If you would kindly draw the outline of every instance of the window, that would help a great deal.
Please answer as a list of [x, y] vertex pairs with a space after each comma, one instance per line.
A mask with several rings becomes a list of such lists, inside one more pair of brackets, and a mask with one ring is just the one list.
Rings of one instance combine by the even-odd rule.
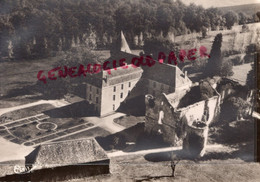
[[113, 99], [115, 102], [115, 95], [113, 95]]
[[156, 82], [153, 82], [153, 87], [156, 88]]
[[129, 82], [129, 87], [131, 87], [131, 82]]
[[98, 103], [98, 97], [96, 97], [96, 103]]
[[99, 94], [99, 89], [97, 87], [96, 94]]
[[123, 98], [123, 93], [121, 93], [120, 96], [120, 98]]
[[113, 110], [115, 110], [115, 105], [113, 103]]
[[121, 89], [125, 88], [124, 87], [123, 83], [121, 86]]
[[92, 98], [91, 93], [89, 96], [89, 100], [93, 99]]
[[116, 87], [115, 85], [113, 91], [116, 92]]

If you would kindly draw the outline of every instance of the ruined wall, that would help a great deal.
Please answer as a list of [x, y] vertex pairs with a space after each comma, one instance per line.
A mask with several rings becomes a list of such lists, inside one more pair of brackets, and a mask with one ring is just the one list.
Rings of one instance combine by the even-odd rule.
[[174, 146], [179, 146], [182, 144], [175, 130], [177, 125], [178, 119], [177, 121], [172, 107], [168, 102], [164, 94], [161, 94], [161, 95], [156, 98], [155, 98], [150, 95], [146, 95], [146, 100], [145, 98], [146, 106], [146, 119], [145, 128], [147, 132], [157, 133], [161, 133], [165, 142], [170, 144]]
[[[209, 101], [204, 100], [188, 106], [188, 107], [178, 109], [177, 112], [180, 112], [180, 117], [183, 118], [185, 117], [187, 119], [185, 119], [188, 125], [191, 125], [193, 121], [202, 121], [205, 107], [208, 107], [209, 113], [209, 115], [206, 123], [209, 124], [213, 121], [215, 114], [216, 108], [218, 107], [219, 103], [219, 96], [215, 96], [211, 98], [207, 100]], [[207, 106], [206, 104], [207, 102]]]
[[[220, 101], [220, 96], [218, 95], [213, 97], [208, 100], [204, 100], [196, 103], [185, 108], [183, 108], [179, 110], [181, 118], [183, 123], [187, 123], [185, 125], [185, 131], [183, 143], [183, 149], [192, 157], [201, 157], [205, 154], [206, 144], [207, 146], [208, 134], [209, 124], [213, 121], [216, 116]], [[207, 114], [205, 114], [205, 110], [207, 110]], [[197, 122], [197, 125], [193, 124]]]
[[[163, 135], [164, 141], [175, 146], [179, 146], [183, 145], [183, 149], [187, 151], [189, 155], [196, 156], [203, 156], [205, 152], [205, 148], [207, 143], [208, 137], [208, 125], [212, 122], [216, 115], [216, 110], [218, 109], [220, 100], [219, 95], [213, 97], [207, 100], [204, 100], [193, 104], [186, 107], [175, 110], [172, 106], [168, 101], [167, 95], [163, 94], [155, 98], [151, 95], [146, 95], [146, 120], [145, 127], [147, 131], [154, 132], [158, 132]], [[194, 125], [194, 122], [199, 123], [199, 125]]]

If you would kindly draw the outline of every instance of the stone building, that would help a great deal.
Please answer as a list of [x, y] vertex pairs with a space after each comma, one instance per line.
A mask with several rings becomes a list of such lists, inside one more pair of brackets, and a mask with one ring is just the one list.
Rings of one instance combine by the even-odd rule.
[[25, 157], [26, 166], [30, 166], [31, 169], [28, 178], [29, 176], [30, 181], [60, 181], [82, 177], [90, 176], [109, 173], [109, 165], [110, 161], [104, 150], [99, 145], [94, 138], [92, 139], [83, 139], [71, 140], [53, 143], [45, 144], [36, 147], [30, 154]]
[[207, 141], [209, 124], [213, 122], [218, 112], [220, 101], [220, 97], [216, 90], [211, 87], [213, 94], [209, 97], [205, 97], [202, 95], [203, 89], [201, 85], [194, 84], [188, 89], [178, 90], [172, 93], [168, 94], [163, 93], [159, 96], [155, 97], [151, 95], [146, 95], [146, 131], [150, 133], [161, 133], [163, 137], [165, 142], [169, 143], [174, 146], [182, 146], [186, 151], [192, 155], [197, 156], [203, 156], [205, 152], [205, 148]]
[[[189, 88], [192, 84], [186, 73], [184, 74], [177, 66], [161, 63], [156, 61], [154, 65], [150, 67], [146, 66], [135, 67], [131, 66], [132, 59], [139, 56], [132, 53], [130, 49], [122, 32], [118, 41], [117, 47], [111, 51], [111, 57], [104, 61], [109, 63], [110, 67], [110, 74], [107, 70], [103, 70], [96, 74], [90, 76], [86, 82], [86, 100], [94, 106], [94, 110], [101, 116], [106, 115], [115, 111], [124, 103], [138, 97], [143, 97], [143, 101], [146, 94], [151, 94], [155, 96], [159, 95], [163, 92], [167, 94], [180, 90], [184, 90]], [[127, 68], [125, 69], [121, 67], [117, 64], [115, 69], [111, 68], [111, 65], [114, 65], [113, 61], [117, 61], [124, 58]]]

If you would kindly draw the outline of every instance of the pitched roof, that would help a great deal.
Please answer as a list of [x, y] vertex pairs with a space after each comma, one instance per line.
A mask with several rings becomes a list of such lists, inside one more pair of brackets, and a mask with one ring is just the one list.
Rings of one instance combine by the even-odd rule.
[[177, 66], [169, 64], [161, 63], [157, 61], [156, 61], [154, 65], [151, 67], [145, 66], [147, 67], [142, 67], [145, 69], [144, 73], [144, 77], [148, 79], [156, 81], [160, 83], [163, 83], [172, 87], [176, 88], [181, 87], [184, 85], [189, 84], [191, 85], [192, 82], [191, 81], [186, 75], [186, 78], [184, 74]]
[[150, 67], [146, 66], [142, 68], [146, 71], [144, 71], [144, 77], [148, 79], [156, 81], [160, 83], [163, 83], [170, 86], [175, 87], [175, 80], [176, 76], [175, 75], [176, 71], [176, 67], [171, 65], [163, 64], [160, 63], [156, 61], [154, 65]]
[[55, 167], [87, 163], [99, 161], [107, 160], [108, 158], [105, 152], [96, 141], [94, 138], [89, 139], [85, 139], [71, 140], [52, 143], [47, 144], [43, 144], [35, 148], [35, 150], [25, 157], [26, 159], [26, 164], [31, 164], [37, 167], [35, 168], [37, 169]]
[[121, 42], [121, 44], [120, 51], [124, 52], [131, 53], [131, 51], [128, 44], [122, 31], [121, 32], [120, 36]]

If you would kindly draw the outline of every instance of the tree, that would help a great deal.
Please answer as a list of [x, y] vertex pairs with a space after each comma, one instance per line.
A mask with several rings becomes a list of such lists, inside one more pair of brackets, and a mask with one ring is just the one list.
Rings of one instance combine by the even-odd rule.
[[255, 82], [256, 84], [255, 80], [256, 82], [255, 73], [255, 68], [254, 64], [251, 64], [252, 69], [248, 72], [246, 82], [247, 87], [250, 89], [255, 89]]
[[210, 59], [209, 57], [208, 63], [206, 67], [206, 72], [207, 76], [211, 76], [220, 75], [223, 59], [221, 54], [222, 38], [222, 33], [218, 34], [217, 34], [214, 40], [211, 50], [210, 55]]
[[214, 91], [212, 87], [208, 81], [202, 81], [202, 83], [201, 81], [199, 85], [200, 89], [201, 99], [204, 100], [206, 100], [214, 96]]
[[221, 116], [222, 114], [222, 119], [229, 121], [233, 121], [239, 119], [240, 119], [247, 116], [251, 106], [248, 102], [244, 100], [240, 97], [229, 97], [222, 105], [221, 111], [222, 109]]
[[159, 52], [164, 52], [166, 55], [167, 56], [172, 50], [175, 54], [178, 53], [178, 49], [177, 44], [170, 41], [164, 38], [158, 37], [159, 38], [154, 38], [146, 40], [145, 41], [143, 49], [146, 55], [152, 55], [155, 60], [157, 60]]
[[230, 76], [231, 76], [235, 73], [231, 70], [233, 70], [233, 63], [230, 61], [224, 61], [221, 66], [220, 75], [221, 76], [225, 76], [223, 77]]
[[206, 27], [202, 27], [202, 36], [204, 39], [207, 35], [207, 28]]
[[242, 25], [242, 24], [246, 24], [249, 18], [248, 15], [243, 12], [240, 12], [238, 15], [239, 20], [239, 24]]
[[256, 58], [257, 54], [256, 45], [254, 44], [249, 44], [246, 48], [246, 55], [244, 57], [244, 61], [245, 63], [254, 62]]
[[228, 29], [231, 29], [234, 24], [238, 22], [238, 15], [233, 11], [228, 11], [224, 16], [226, 20], [226, 25]]
[[256, 22], [259, 22], [260, 18], [260, 11], [259, 11], [253, 16], [253, 20]]

